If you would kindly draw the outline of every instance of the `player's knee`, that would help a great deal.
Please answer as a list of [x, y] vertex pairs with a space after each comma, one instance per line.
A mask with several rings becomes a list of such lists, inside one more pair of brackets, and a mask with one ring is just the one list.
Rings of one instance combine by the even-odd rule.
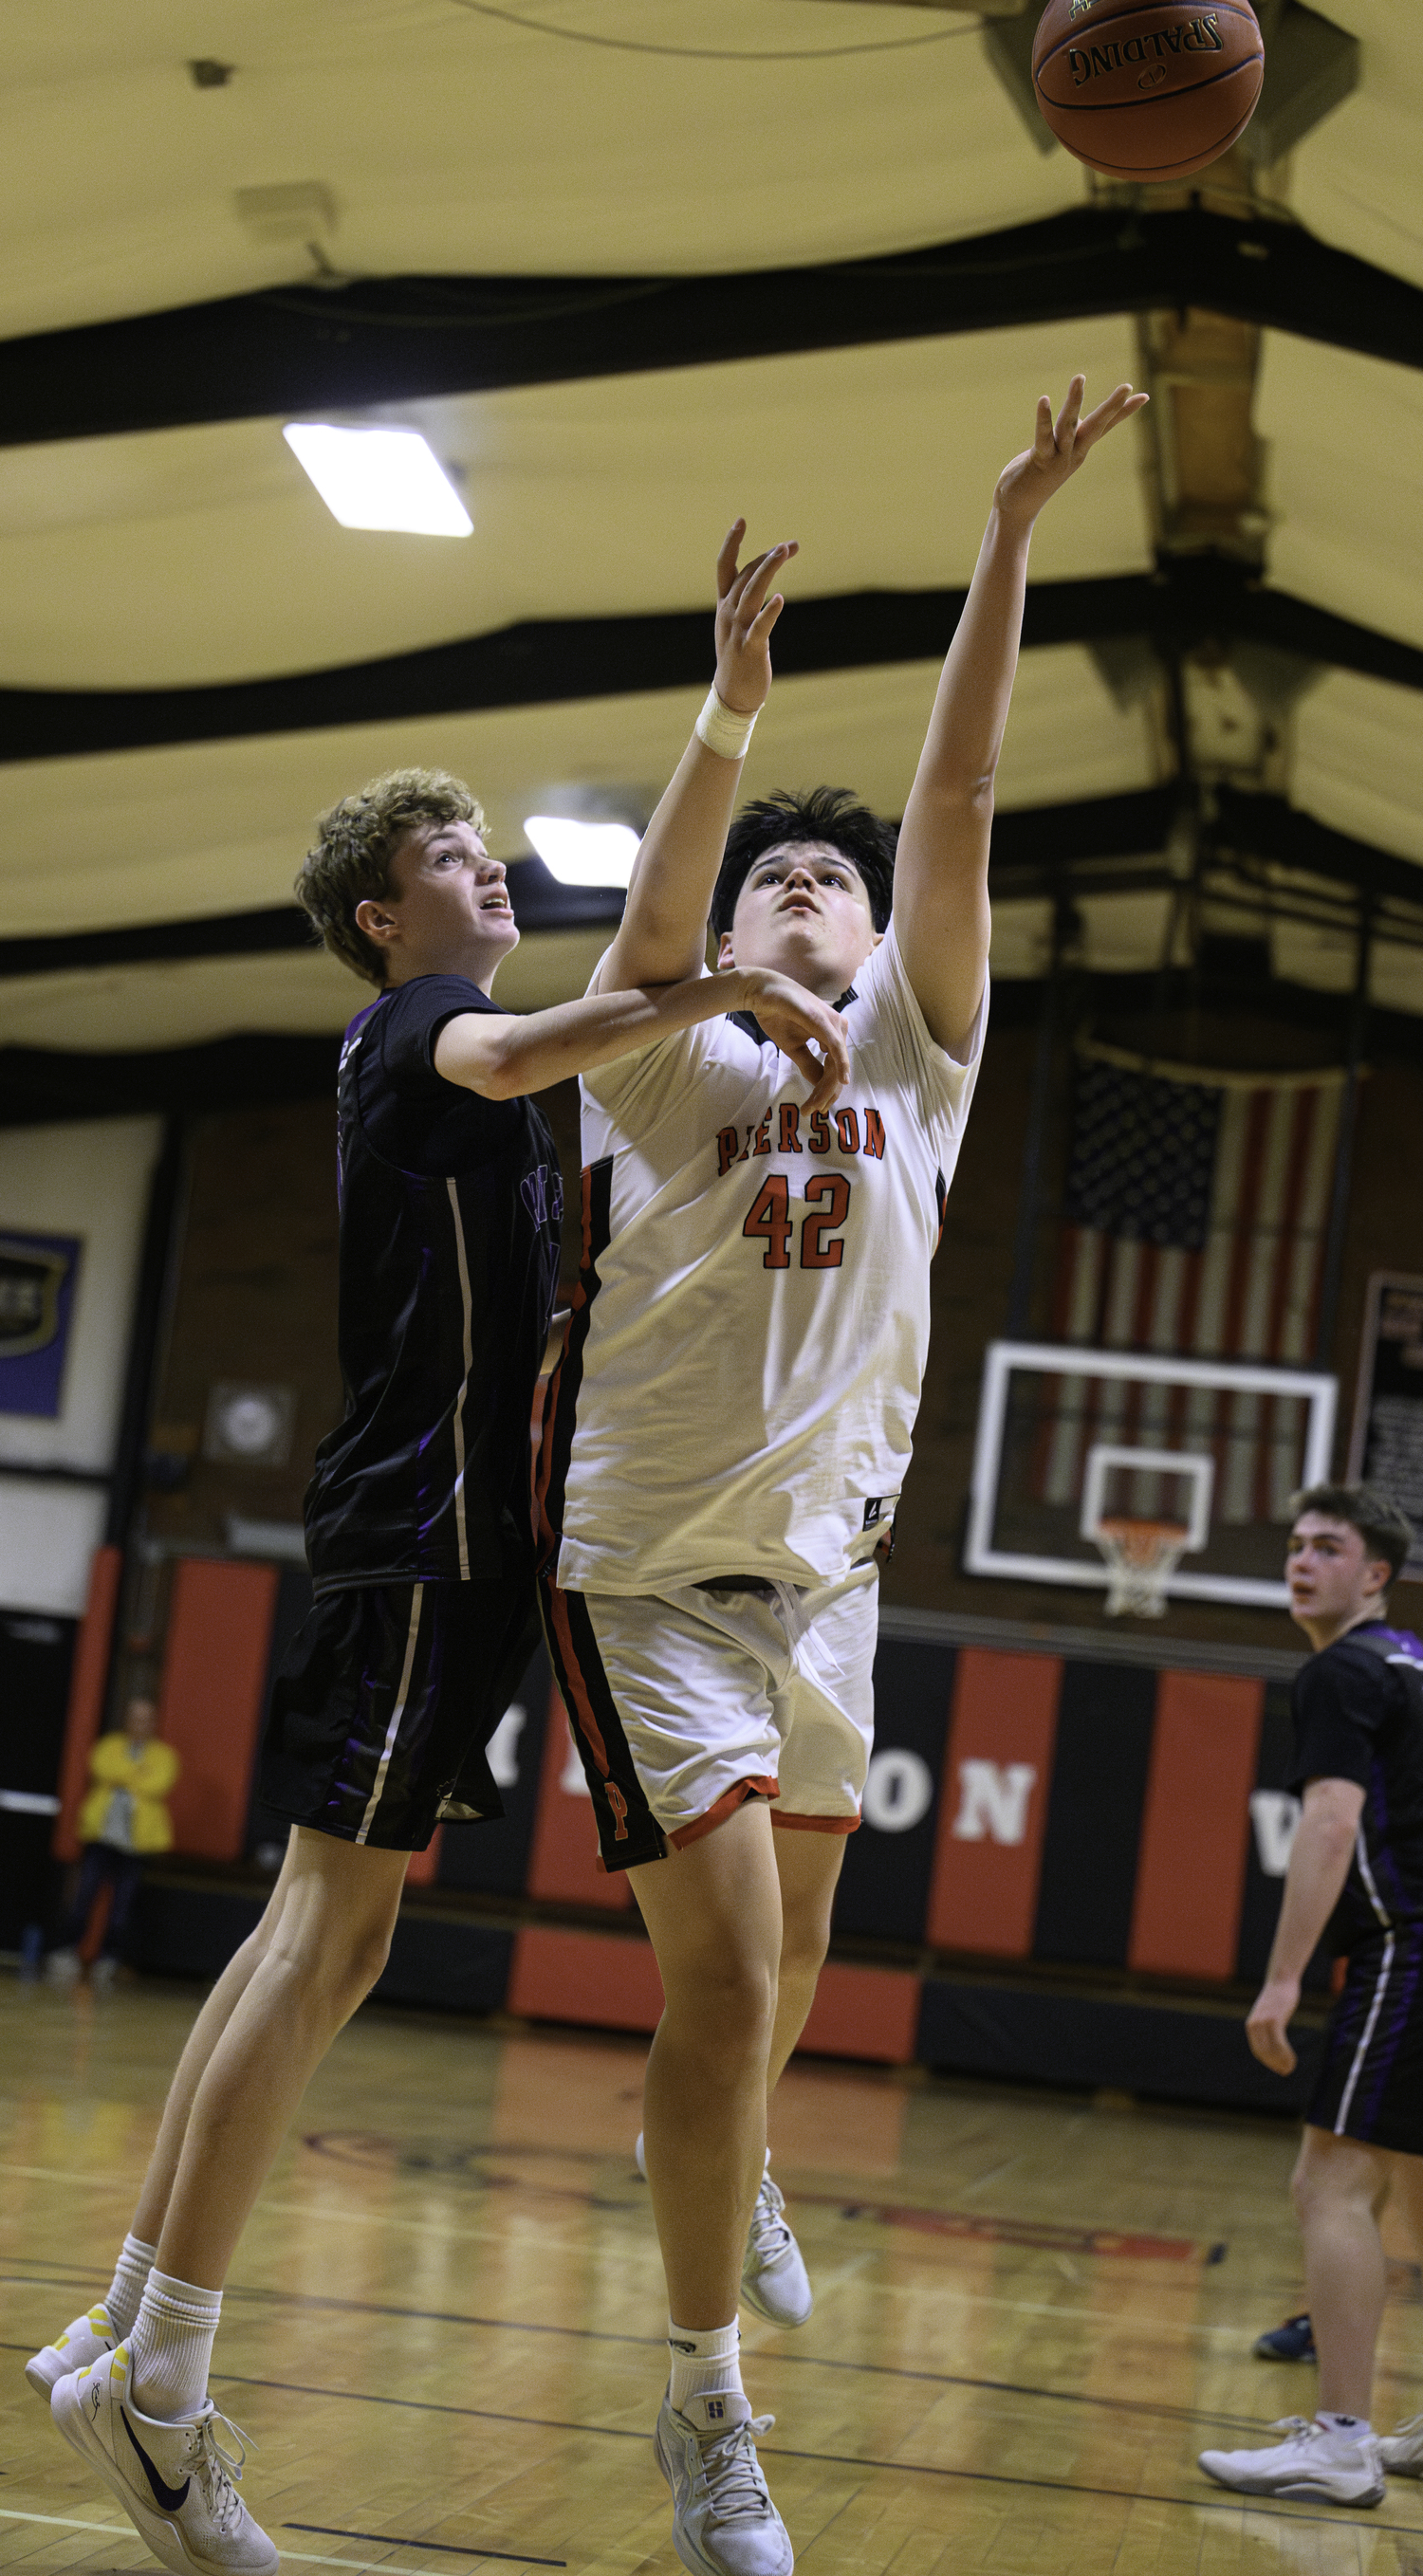
[[783, 1926], [780, 1965], [780, 1980], [818, 1976], [827, 1956], [829, 1943], [829, 1910], [817, 1908], [805, 1912], [787, 1913]]
[[708, 1950], [698, 1962], [694, 1975], [667, 1995], [669, 2016], [702, 2054], [730, 2064], [764, 2057], [774, 2020], [776, 1985], [772, 1964], [751, 1952]]
[[337, 2024], [351, 2013], [376, 1984], [388, 1960], [392, 1927], [387, 1921], [368, 1918], [335, 1922], [328, 1918], [291, 1927], [277, 1926], [272, 1939], [273, 1964], [288, 1975], [316, 2008]]
[[1374, 2195], [1372, 2168], [1361, 2161], [1334, 2159], [1306, 2154], [1300, 2157], [1291, 2178], [1291, 2195], [1298, 2220], [1303, 2228], [1321, 2221], [1334, 2212], [1344, 2210], [1370, 2212]]
[[389, 1960], [393, 1926], [383, 1924], [364, 1927], [352, 1940], [346, 1963], [346, 1984], [356, 2003], [363, 2000], [378, 1981]]

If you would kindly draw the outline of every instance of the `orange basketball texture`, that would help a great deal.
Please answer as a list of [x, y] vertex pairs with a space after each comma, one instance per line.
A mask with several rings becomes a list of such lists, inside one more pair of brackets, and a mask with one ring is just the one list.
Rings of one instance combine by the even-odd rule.
[[1142, 181], [1181, 178], [1212, 163], [1244, 131], [1258, 100], [1265, 66], [1260, 28], [1247, 0], [1140, 0], [1050, 0], [1039, 24], [1033, 52], [1034, 87], [1042, 114], [1056, 136], [1074, 155], [1105, 176]]

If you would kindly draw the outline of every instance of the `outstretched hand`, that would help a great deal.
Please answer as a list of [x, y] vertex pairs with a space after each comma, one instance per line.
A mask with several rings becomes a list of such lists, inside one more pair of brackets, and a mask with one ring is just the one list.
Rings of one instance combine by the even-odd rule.
[[753, 558], [746, 567], [738, 567], [738, 551], [746, 530], [746, 521], [738, 518], [729, 531], [717, 558], [716, 667], [715, 686], [723, 704], [741, 714], [757, 714], [769, 695], [772, 674], [768, 639], [785, 603], [779, 591], [767, 597], [770, 582], [798, 551], [797, 541], [784, 542]]
[[1122, 383], [1090, 413], [1081, 416], [1086, 378], [1080, 373], [1073, 378], [1056, 422], [1048, 396], [1038, 399], [1035, 443], [1004, 468], [995, 490], [995, 505], [1003, 518], [1019, 526], [1029, 527], [1044, 505], [1078, 469], [1093, 446], [1117, 426], [1143, 409], [1150, 397]]
[[793, 1061], [811, 1087], [805, 1106], [808, 1111], [830, 1109], [850, 1078], [848, 1036], [842, 1013], [797, 984], [793, 979], [768, 969], [752, 969], [742, 977], [746, 990], [745, 1005], [754, 1015], [768, 1039]]

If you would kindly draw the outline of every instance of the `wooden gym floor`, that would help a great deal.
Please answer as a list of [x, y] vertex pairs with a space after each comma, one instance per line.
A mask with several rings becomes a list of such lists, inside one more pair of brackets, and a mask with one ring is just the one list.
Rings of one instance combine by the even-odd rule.
[[[1255, 2363], [1251, 2338], [1300, 2304], [1296, 2244], [1285, 2192], [1294, 2135], [1283, 2125], [810, 2064], [793, 2068], [777, 2105], [776, 2162], [818, 2293], [810, 2326], [788, 2336], [746, 2317], [746, 2381], [755, 2405], [778, 2419], [761, 2452], [802, 2566], [821, 2576], [1017, 2576], [1305, 2571], [1423, 2576], [1423, 2487], [1395, 2480], [1377, 2512], [1239, 2502], [1200, 2478], [1197, 2449], [1265, 2439], [1273, 2417], [1313, 2406], [1313, 2371]], [[367, 2011], [336, 2046], [242, 2244], [219, 2338], [213, 2394], [257, 2442], [244, 2492], [290, 2562], [403, 2576], [472, 2576], [476, 2566], [673, 2575], [668, 2507], [647, 2439], [664, 2380], [662, 2282], [646, 2193], [634, 2171], [642, 2044]], [[5, 2395], [0, 2421], [0, 2563], [29, 2571], [137, 2569], [153, 2565], [116, 2505], [63, 2446], [21, 2378], [20, 2360], [104, 2288], [195, 1996], [185, 1989], [58, 1993], [0, 1977]], [[1394, 2262], [1375, 2417], [1385, 2427], [1423, 2407], [1423, 2309], [1415, 2264]]]

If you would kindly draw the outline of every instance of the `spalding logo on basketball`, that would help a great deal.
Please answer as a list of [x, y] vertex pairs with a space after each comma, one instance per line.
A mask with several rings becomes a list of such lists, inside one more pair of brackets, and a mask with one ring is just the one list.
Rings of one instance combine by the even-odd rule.
[[1075, 156], [1105, 176], [1134, 181], [1172, 180], [1200, 171], [1226, 151], [1246, 127], [1258, 101], [1265, 67], [1260, 29], [1248, 0], [1216, 0], [1208, 7], [1191, 0], [1064, 0], [1050, 0], [1039, 24], [1033, 52], [1033, 80], [1041, 112], [1056, 136]]

